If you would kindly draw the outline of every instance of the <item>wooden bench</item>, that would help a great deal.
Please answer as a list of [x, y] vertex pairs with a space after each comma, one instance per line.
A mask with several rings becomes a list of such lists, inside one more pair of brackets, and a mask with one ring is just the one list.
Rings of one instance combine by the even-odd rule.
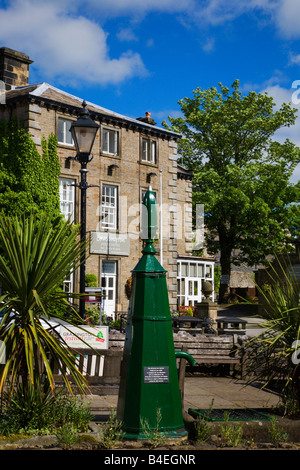
[[[123, 349], [104, 349], [94, 350], [87, 348], [89, 349], [78, 349], [75, 353], [78, 358], [78, 368], [94, 391], [97, 395], [117, 395], [119, 390], [121, 371], [121, 363], [123, 355]], [[54, 379], [57, 384], [61, 384], [63, 380], [62, 376], [59, 370], [55, 368], [54, 373]], [[72, 382], [72, 376], [67, 374], [68, 379]]]
[[[75, 351], [79, 358], [79, 369], [87, 379], [88, 384], [92, 387], [93, 393], [100, 395], [114, 395], [118, 394], [121, 376], [121, 366], [123, 355], [124, 335], [116, 336], [112, 342], [110, 349], [100, 349], [96, 351], [89, 349], [79, 349]], [[232, 335], [219, 335], [221, 336], [200, 334], [192, 335], [185, 331], [181, 331], [173, 334], [175, 351], [186, 351], [196, 360], [198, 365], [205, 364], [227, 364], [243, 372], [243, 357], [237, 350], [239, 346]], [[178, 367], [179, 385], [183, 395], [187, 361], [183, 358], [178, 358]], [[54, 377], [57, 384], [64, 382], [61, 375], [58, 370], [54, 370]], [[68, 378], [71, 382], [72, 377], [68, 374]]]
[[[244, 374], [242, 350], [239, 349], [239, 345], [235, 343], [234, 335], [220, 335], [220, 336], [205, 334], [190, 335], [189, 333], [179, 332], [174, 335], [174, 341], [175, 351], [184, 351], [190, 354], [196, 361], [198, 365], [190, 366], [192, 370], [199, 365], [219, 365], [229, 365], [231, 370], [235, 372], [238, 370], [240, 371], [242, 378]], [[181, 357], [178, 361], [178, 368], [179, 384], [183, 397], [184, 385], [184, 380], [186, 373], [187, 360]]]

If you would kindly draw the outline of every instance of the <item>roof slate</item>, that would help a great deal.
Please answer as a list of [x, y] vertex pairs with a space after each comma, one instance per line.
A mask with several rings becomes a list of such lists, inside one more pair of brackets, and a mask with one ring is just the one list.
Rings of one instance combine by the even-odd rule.
[[[22, 87], [16, 87], [13, 89], [6, 92], [6, 101], [12, 100], [16, 101], [20, 98], [27, 98], [36, 99], [40, 101], [44, 100], [53, 104], [62, 105], [66, 107], [81, 109], [83, 99], [70, 94], [44, 82], [43, 83], [35, 84]], [[138, 119], [128, 117], [109, 110], [93, 103], [87, 102], [87, 107], [91, 112], [101, 116], [106, 116], [123, 122], [130, 123], [135, 126], [162, 133], [178, 140], [181, 136], [174, 132], [143, 122]]]

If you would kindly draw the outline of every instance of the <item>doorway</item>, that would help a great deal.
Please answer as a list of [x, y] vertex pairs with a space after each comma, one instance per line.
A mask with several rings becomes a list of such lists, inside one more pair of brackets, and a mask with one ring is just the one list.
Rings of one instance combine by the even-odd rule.
[[116, 261], [103, 261], [102, 264], [101, 282], [101, 286], [103, 289], [103, 310], [104, 314], [108, 317], [112, 317], [114, 320], [114, 315], [116, 304]]

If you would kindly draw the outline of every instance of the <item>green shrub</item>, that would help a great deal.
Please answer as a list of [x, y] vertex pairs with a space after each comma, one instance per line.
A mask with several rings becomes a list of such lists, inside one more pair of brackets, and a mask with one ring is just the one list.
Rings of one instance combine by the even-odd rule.
[[100, 442], [101, 446], [106, 449], [111, 449], [116, 448], [119, 442], [123, 440], [124, 433], [122, 429], [123, 423], [117, 419], [114, 410], [112, 410], [109, 417], [108, 421], [106, 422], [104, 426], [99, 426]]
[[85, 285], [88, 287], [98, 287], [98, 280], [96, 275], [94, 274], [86, 274], [85, 279]]
[[79, 439], [77, 434], [76, 429], [73, 424], [69, 423], [65, 423], [65, 424], [61, 426], [55, 430], [55, 434], [58, 440], [58, 443], [62, 448], [67, 449], [78, 442]]
[[95, 325], [99, 325], [100, 323], [100, 311], [99, 307], [95, 306], [90, 306], [85, 309], [85, 315], [86, 313], [88, 323]]
[[11, 396], [5, 395], [0, 416], [0, 435], [9, 435], [24, 432], [31, 434], [47, 434], [51, 433], [56, 429], [63, 426], [68, 423], [72, 425], [78, 431], [83, 431], [87, 430], [89, 421], [92, 419], [92, 415], [87, 404], [72, 396], [65, 396], [61, 394], [53, 396], [52, 392], [44, 392], [37, 388], [31, 387], [27, 389], [25, 394], [23, 388], [18, 386], [18, 390]]
[[238, 447], [244, 441], [242, 440], [243, 434], [243, 429], [241, 424], [237, 424], [231, 425], [227, 422], [229, 422], [229, 414], [228, 412], [224, 412], [224, 421], [225, 423], [220, 426], [220, 431], [221, 437], [224, 443], [224, 445], [226, 445], [230, 447]]
[[277, 448], [281, 443], [289, 441], [288, 440], [288, 435], [287, 433], [283, 433], [277, 426], [276, 419], [275, 417], [271, 417], [271, 424], [269, 430], [269, 436], [271, 440], [271, 441]]

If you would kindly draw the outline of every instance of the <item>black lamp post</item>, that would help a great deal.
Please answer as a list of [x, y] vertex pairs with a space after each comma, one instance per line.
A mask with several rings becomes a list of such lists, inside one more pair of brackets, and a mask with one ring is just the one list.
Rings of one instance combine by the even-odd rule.
[[[82, 104], [83, 108], [77, 121], [73, 122], [70, 129], [76, 149], [76, 160], [80, 161], [81, 167], [80, 171], [81, 175], [81, 182], [77, 185], [81, 190], [81, 200], [80, 219], [81, 224], [80, 235], [82, 242], [86, 237], [86, 190], [89, 186], [87, 183], [87, 163], [92, 160], [91, 152], [98, 129], [99, 125], [92, 120], [86, 107], [86, 103], [84, 100]], [[81, 257], [80, 272], [80, 298], [79, 313], [83, 319], [85, 315], [85, 281], [86, 259], [85, 249]]]

